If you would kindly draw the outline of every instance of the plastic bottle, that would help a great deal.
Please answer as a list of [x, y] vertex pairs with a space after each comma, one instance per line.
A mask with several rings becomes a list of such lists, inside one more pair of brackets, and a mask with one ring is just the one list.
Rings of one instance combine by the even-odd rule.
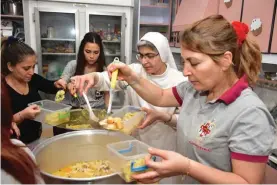
[[111, 26], [112, 25], [108, 24], [107, 37], [105, 38], [109, 41], [112, 40], [111, 31]]

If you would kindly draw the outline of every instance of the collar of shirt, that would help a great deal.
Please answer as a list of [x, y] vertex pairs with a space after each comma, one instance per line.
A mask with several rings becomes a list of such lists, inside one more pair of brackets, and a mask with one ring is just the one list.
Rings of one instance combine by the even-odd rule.
[[223, 102], [228, 105], [235, 101], [240, 95], [243, 90], [249, 87], [249, 84], [248, 84], [246, 75], [245, 75], [239, 79], [235, 84], [222, 95], [221, 96], [218, 100]]
[[[216, 100], [209, 101], [209, 103], [214, 103], [220, 101], [221, 101], [228, 105], [235, 101], [240, 95], [243, 90], [249, 87], [247, 80], [247, 78], [245, 74], [244, 76], [239, 79], [236, 83]], [[208, 94], [208, 92], [206, 91], [200, 93], [200, 96], [207, 96]]]

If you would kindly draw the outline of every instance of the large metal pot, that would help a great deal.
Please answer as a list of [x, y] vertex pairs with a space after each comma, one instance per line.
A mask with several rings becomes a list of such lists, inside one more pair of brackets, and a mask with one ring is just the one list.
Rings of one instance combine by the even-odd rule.
[[63, 184], [82, 184], [86, 183], [95, 184], [121, 184], [126, 183], [115, 173], [110, 175], [98, 177], [90, 178], [65, 178], [57, 176], [52, 175], [51, 173], [67, 165], [78, 162], [85, 161], [95, 160], [99, 159], [104, 160], [108, 160], [109, 156], [108, 151], [106, 147], [107, 144], [115, 142], [134, 139], [133, 137], [123, 134], [119, 132], [114, 132], [103, 130], [88, 130], [84, 131], [76, 131], [63, 134], [55, 136], [43, 142], [34, 148], [33, 152], [35, 156], [42, 175], [46, 183]]
[[1, 2], [2, 13], [4, 14], [13, 15], [22, 15], [23, 13], [22, 2], [17, 0], [5, 0]]

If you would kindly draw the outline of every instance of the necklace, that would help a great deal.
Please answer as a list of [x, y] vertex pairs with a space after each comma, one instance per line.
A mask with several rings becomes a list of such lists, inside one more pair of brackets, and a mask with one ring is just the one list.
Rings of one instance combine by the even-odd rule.
[[22, 95], [27, 95], [29, 92], [29, 88], [28, 83], [24, 83], [24, 84], [19, 82], [11, 77], [6, 77], [7, 84], [18, 93]]

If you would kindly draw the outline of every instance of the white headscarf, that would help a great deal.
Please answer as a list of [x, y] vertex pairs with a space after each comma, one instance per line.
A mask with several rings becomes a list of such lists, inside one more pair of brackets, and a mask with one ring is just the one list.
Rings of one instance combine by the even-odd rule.
[[166, 63], [170, 66], [169, 67], [173, 68], [177, 70], [177, 67], [171, 51], [169, 45], [167, 38], [160, 33], [158, 32], [148, 32], [139, 40], [142, 41], [142, 40], [151, 42], [156, 48], [158, 51], [162, 61], [165, 63]]

